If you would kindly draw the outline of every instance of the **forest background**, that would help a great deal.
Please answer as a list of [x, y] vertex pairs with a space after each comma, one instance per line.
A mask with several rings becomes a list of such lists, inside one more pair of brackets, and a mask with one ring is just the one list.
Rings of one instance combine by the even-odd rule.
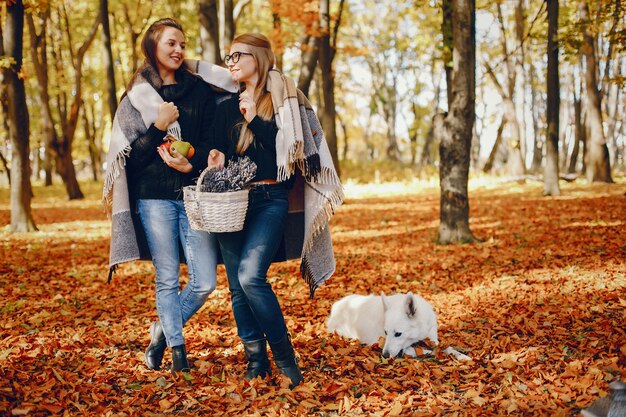
[[[501, 0], [491, 1], [249, 0], [149, 1], [143, 0], [33, 1], [3, 0], [0, 9], [0, 219], [3, 256], [0, 289], [5, 304], [0, 309], [0, 415], [210, 413], [217, 409], [227, 414], [340, 415], [574, 415], [608, 392], [608, 383], [626, 377], [624, 212], [626, 29], [625, 4], [620, 0]], [[140, 354], [153, 312], [152, 273], [147, 264], [133, 265], [119, 272], [124, 285], [106, 286], [101, 275], [106, 268], [109, 230], [98, 200], [113, 113], [129, 79], [141, 61], [140, 38], [150, 22], [167, 15], [181, 20], [188, 36], [187, 56], [221, 64], [233, 34], [257, 30], [272, 38], [279, 68], [298, 81], [317, 109], [348, 196], [332, 223], [339, 269], [327, 287], [320, 289], [316, 303], [306, 300], [294, 260], [272, 267], [270, 279], [282, 297], [308, 382], [292, 393], [268, 382], [249, 385], [238, 380], [242, 359], [223, 287], [189, 334], [198, 372], [193, 385], [142, 369]], [[440, 317], [441, 339], [474, 358], [462, 366], [441, 354], [431, 359], [388, 361], [379, 357], [380, 346], [366, 347], [324, 334], [323, 321], [333, 300], [346, 293], [382, 291], [418, 291], [433, 302]], [[466, 135], [453, 136], [454, 98], [463, 95], [450, 85], [462, 78], [455, 63], [470, 50], [466, 74], [475, 72]], [[453, 21], [467, 11], [475, 15], [475, 35], [463, 43], [453, 43]], [[442, 226], [460, 220], [467, 227], [458, 241], [475, 244], [444, 246]], [[446, 199], [463, 203], [457, 213], [446, 205]], [[459, 160], [453, 159], [455, 142], [462, 143]], [[447, 182], [453, 167], [466, 172]], [[13, 13], [17, 5], [25, 10], [21, 18]], [[25, 111], [14, 111], [23, 98]], [[459, 194], [446, 192], [458, 184]]]

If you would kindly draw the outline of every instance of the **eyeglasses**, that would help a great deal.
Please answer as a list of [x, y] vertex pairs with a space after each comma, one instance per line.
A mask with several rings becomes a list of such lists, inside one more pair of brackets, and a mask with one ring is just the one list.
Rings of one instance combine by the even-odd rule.
[[244, 55], [248, 55], [253, 56], [253, 54], [252, 53], [240, 52], [235, 52], [233, 53], [225, 56], [224, 61], [226, 65], [235, 64], [239, 62], [241, 56]]

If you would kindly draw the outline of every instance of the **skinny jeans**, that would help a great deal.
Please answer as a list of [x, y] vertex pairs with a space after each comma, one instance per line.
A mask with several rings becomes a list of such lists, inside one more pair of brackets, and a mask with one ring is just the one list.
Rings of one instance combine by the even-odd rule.
[[280, 245], [280, 240], [283, 235], [288, 209], [288, 190], [284, 184], [274, 184], [270, 185], [259, 185], [250, 190], [248, 208], [243, 230], [238, 232], [216, 234], [226, 268], [233, 310], [239, 336], [245, 343], [265, 339], [272, 343], [278, 342], [288, 333], [283, 314], [277, 298], [267, 279], [267, 272], [274, 256]]
[[[215, 235], [204, 231], [194, 230], [190, 228], [182, 200], [139, 199], [138, 204], [138, 212], [146, 237], [156, 272], [156, 305], [159, 318], [168, 347], [184, 345], [183, 326], [202, 306], [216, 286], [217, 244]], [[189, 279], [188, 283], [179, 294], [180, 282], [180, 266], [179, 241], [182, 246], [188, 267]]]

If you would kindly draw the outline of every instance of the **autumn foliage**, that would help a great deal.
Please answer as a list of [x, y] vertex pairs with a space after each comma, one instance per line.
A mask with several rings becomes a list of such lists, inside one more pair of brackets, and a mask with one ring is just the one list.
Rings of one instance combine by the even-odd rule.
[[[435, 240], [439, 217], [437, 188], [419, 190], [407, 185], [401, 194], [381, 194], [390, 189], [372, 188], [366, 196], [348, 188], [348, 198], [331, 222], [338, 272], [309, 301], [307, 287], [299, 277], [297, 260], [273, 265], [268, 277], [280, 297], [306, 383], [290, 392], [286, 381], [278, 377], [246, 383], [240, 379], [246, 365], [233, 321], [223, 266], [219, 269], [218, 288], [186, 328], [187, 347], [194, 368], [190, 380], [164, 372], [147, 370], [142, 354], [148, 343], [148, 326], [156, 317], [151, 263], [124, 264], [107, 286], [109, 226], [94, 189], [86, 202], [68, 202], [35, 188], [33, 214], [40, 232], [10, 235], [5, 226], [0, 232], [2, 259], [0, 271], [0, 416], [89, 415], [118, 416], [204, 415], [423, 416], [573, 416], [607, 393], [609, 382], [626, 375], [626, 226], [626, 184], [597, 185], [564, 184], [562, 197], [544, 198], [538, 184], [470, 186], [470, 227], [481, 243], [459, 246], [437, 246]], [[348, 293], [416, 292], [432, 302], [438, 314], [440, 347], [453, 346], [473, 359], [464, 363], [442, 353], [411, 359], [383, 359], [380, 346], [366, 347], [326, 332], [324, 323], [333, 302]], [[9, 223], [8, 192], [1, 191], [0, 225]]]

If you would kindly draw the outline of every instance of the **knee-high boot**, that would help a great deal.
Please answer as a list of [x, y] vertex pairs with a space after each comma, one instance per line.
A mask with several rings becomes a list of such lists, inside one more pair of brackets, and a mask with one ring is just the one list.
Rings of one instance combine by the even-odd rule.
[[267, 349], [266, 338], [254, 341], [248, 342], [243, 341], [244, 351], [248, 361], [247, 369], [244, 378], [249, 381], [254, 378], [259, 377], [263, 378], [270, 373], [270, 365], [267, 353]]
[[301, 383], [303, 379], [301, 372], [296, 359], [294, 350], [288, 332], [281, 340], [275, 343], [270, 342], [270, 346], [273, 354], [274, 360], [279, 372], [289, 377], [291, 381], [290, 388], [292, 389]]

